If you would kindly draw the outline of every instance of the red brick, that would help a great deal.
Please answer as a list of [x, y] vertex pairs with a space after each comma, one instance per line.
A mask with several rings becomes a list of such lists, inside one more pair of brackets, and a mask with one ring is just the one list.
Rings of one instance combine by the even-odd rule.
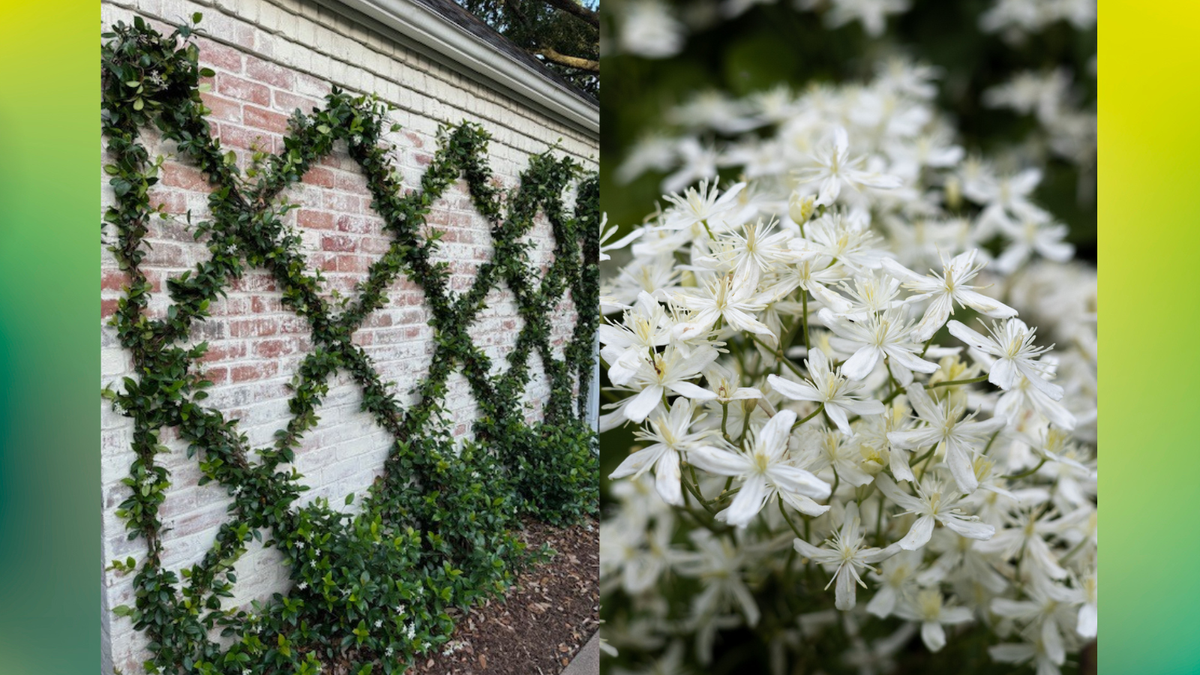
[[370, 234], [373, 228], [371, 221], [365, 218], [356, 216], [342, 215], [337, 218], [337, 228], [339, 231], [353, 234]]
[[317, 97], [323, 97], [330, 92], [331, 88], [328, 82], [310, 75], [299, 73], [296, 76], [296, 82], [295, 91], [302, 95]]
[[292, 354], [295, 350], [295, 345], [289, 340], [276, 339], [278, 340], [268, 340], [257, 342], [254, 346], [255, 355], [259, 357], [272, 359], [287, 354]]
[[240, 126], [222, 122], [219, 126], [218, 136], [222, 146], [247, 150], [269, 148], [271, 147], [270, 138]]
[[148, 251], [143, 263], [148, 266], [157, 266], [175, 268], [186, 266], [188, 260], [185, 250], [180, 246], [159, 241], [152, 244], [152, 248]]
[[260, 292], [271, 292], [276, 290], [275, 281], [269, 272], [254, 270], [248, 272], [242, 277], [234, 279], [231, 283], [231, 290], [235, 291], [255, 293]]
[[270, 89], [265, 85], [248, 80], [226, 73], [217, 73], [215, 91], [230, 98], [263, 106], [269, 106], [271, 101]]
[[285, 91], [275, 90], [272, 93], [274, 101], [274, 107], [278, 110], [289, 112], [299, 109], [306, 113], [311, 112], [311, 108], [320, 107], [320, 103], [319, 99], [309, 97], [299, 96]]
[[355, 273], [362, 273], [368, 270], [370, 263], [367, 258], [361, 256], [351, 255], [339, 255], [336, 259], [337, 270], [340, 272]]
[[186, 211], [187, 197], [181, 192], [176, 190], [156, 189], [151, 193], [150, 198], [151, 208], [157, 208], [162, 207], [167, 213], [180, 214]]
[[420, 135], [409, 131], [404, 131], [403, 133], [408, 145], [419, 150], [424, 147], [424, 141]]
[[278, 321], [271, 319], [244, 319], [230, 322], [230, 335], [233, 337], [244, 337], [267, 336], [276, 335], [279, 331], [279, 326]]
[[330, 230], [334, 228], [334, 214], [327, 212], [302, 209], [298, 211], [297, 222], [301, 227]]
[[210, 306], [210, 314], [215, 317], [230, 317], [243, 315], [248, 312], [250, 304], [247, 298], [243, 297], [229, 297], [219, 300]]
[[101, 288], [104, 290], [120, 291], [125, 285], [129, 283], [129, 277], [127, 273], [117, 270], [103, 270], [101, 278]]
[[200, 170], [191, 166], [172, 161], [164, 164], [160, 173], [160, 181], [162, 185], [196, 191], [206, 189], [208, 184]]
[[215, 385], [225, 384], [228, 380], [228, 368], [222, 367], [209, 369], [204, 375], [204, 378], [210, 381]]
[[201, 361], [208, 363], [239, 358], [244, 357], [247, 349], [243, 343], [225, 343], [221, 344], [211, 344]]
[[255, 313], [262, 313], [277, 312], [282, 309], [282, 304], [278, 299], [255, 294], [252, 299], [251, 304], [251, 310]]
[[309, 264], [324, 272], [337, 272], [337, 259], [336, 255], [319, 253], [309, 256]]
[[317, 166], [309, 169], [302, 178], [303, 183], [329, 188], [334, 187], [334, 174], [330, 169], [323, 167]]
[[119, 301], [116, 299], [102, 299], [101, 304], [101, 317], [106, 319], [114, 315], [118, 308]]
[[250, 78], [256, 81], [268, 84], [274, 87], [290, 90], [295, 88], [295, 75], [287, 69], [271, 62], [250, 58], [245, 62], [245, 74]]
[[242, 108], [240, 103], [232, 99], [224, 98], [210, 92], [204, 92], [200, 95], [205, 106], [210, 109], [209, 117], [215, 119], [230, 122], [240, 123], [242, 120]]
[[360, 209], [359, 205], [360, 199], [354, 195], [332, 192], [325, 192], [322, 197], [322, 206], [328, 210], [337, 211], [345, 213], [357, 213]]
[[365, 178], [360, 173], [349, 171], [342, 171], [335, 174], [335, 188], [344, 191], [359, 194], [369, 194], [367, 190]]
[[162, 275], [159, 271], [152, 269], [147, 269], [143, 271], [147, 281], [150, 285], [153, 293], [161, 292], [162, 288]]
[[288, 116], [254, 106], [248, 105], [243, 108], [244, 123], [250, 127], [282, 134], [287, 131], [288, 123]]
[[231, 369], [231, 380], [234, 382], [244, 382], [267, 378], [276, 374], [278, 370], [278, 363], [269, 361], [253, 365], [244, 365], [236, 366]]
[[290, 317], [279, 322], [279, 333], [286, 334], [308, 335], [310, 329], [306, 320], [299, 317]]
[[198, 42], [203, 63], [217, 69], [225, 70], [234, 73], [241, 73], [243, 65], [243, 56], [241, 52], [234, 48], [208, 39]]
[[356, 249], [354, 239], [350, 237], [341, 235], [326, 235], [322, 237], [322, 250], [327, 251], [348, 252], [352, 252]]

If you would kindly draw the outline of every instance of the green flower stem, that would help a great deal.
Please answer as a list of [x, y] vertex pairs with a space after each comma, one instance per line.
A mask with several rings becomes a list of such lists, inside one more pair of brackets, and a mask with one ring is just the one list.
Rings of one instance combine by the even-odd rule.
[[779, 510], [783, 519], [796, 536], [798, 538], [802, 538], [802, 535], [788, 516], [785, 511], [782, 496], [777, 494], [777, 499]]
[[926, 389], [931, 389], [944, 386], [958, 386], [982, 382], [987, 380], [988, 375], [981, 375], [981, 376], [964, 380], [959, 380], [943, 381], [928, 385]]
[[823, 412], [824, 410], [824, 405], [822, 402], [815, 411], [794, 423], [791, 429], [794, 430]]
[[802, 288], [802, 314], [801, 319], [803, 323], [804, 343], [806, 350], [806, 355], [811, 348], [810, 345], [809, 328], [807, 319], [808, 315], [807, 290]]
[[1027, 477], [1034, 474], [1044, 466], [1047, 460], [1044, 456], [1039, 463], [1033, 468], [1017, 474], [1012, 474], [1003, 476], [1004, 479], [1010, 480], [1014, 480]]
[[782, 363], [790, 369], [794, 374], [803, 379], [805, 376], [796, 365], [792, 363], [790, 359], [785, 356], [781, 347], [772, 348], [764, 343], [752, 334], [748, 334], [751, 340], [758, 344], [767, 350], [773, 352], [776, 357], [778, 362]]

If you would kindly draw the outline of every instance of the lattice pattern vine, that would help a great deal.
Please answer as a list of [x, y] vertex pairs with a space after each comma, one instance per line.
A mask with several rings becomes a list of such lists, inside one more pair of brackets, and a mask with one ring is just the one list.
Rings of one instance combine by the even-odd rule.
[[[146, 538], [147, 557], [112, 563], [118, 573], [135, 573], [136, 606], [116, 608], [150, 637], [150, 672], [227, 673], [321, 672], [323, 664], [339, 663], [355, 673], [400, 671], [415, 655], [443, 642], [454, 627], [446, 608], [470, 604], [502, 590], [526, 555], [510, 532], [521, 512], [561, 522], [596, 510], [595, 436], [583, 421], [598, 316], [582, 310], [562, 360], [554, 358], [549, 339], [554, 304], [569, 291], [579, 309], [598, 307], [598, 186], [594, 174], [579, 181], [574, 214], [565, 213], [561, 194], [582, 173], [578, 163], [546, 153], [532, 157], [517, 189], [503, 198], [484, 159], [489, 136], [468, 122], [439, 132], [439, 148], [415, 191], [405, 192], [392, 172], [382, 137], [389, 109], [372, 97], [353, 97], [334, 89], [323, 110], [294, 114], [282, 153], [266, 158], [254, 184], [244, 178], [211, 134], [199, 94], [200, 66], [190, 24], [164, 38], [137, 17], [132, 25], [117, 24], [102, 47], [103, 131], [114, 163], [105, 167], [118, 200], [104, 218], [118, 235], [112, 250], [130, 282], [113, 318], [120, 342], [132, 354], [137, 376], [103, 392], [134, 423], [128, 499], [119, 506], [132, 538]], [[270, 446], [252, 450], [234, 421], [203, 403], [209, 384], [197, 370], [207, 345], [185, 346], [193, 327], [225, 289], [248, 268], [265, 268], [282, 290], [283, 304], [309, 323], [314, 349], [302, 360], [289, 406], [292, 417]], [[298, 235], [284, 226], [281, 194], [341, 140], [362, 170], [391, 244], [357, 286], [358, 295], [338, 314], [319, 294], [319, 277], [307, 271]], [[300, 509], [295, 503], [304, 487], [287, 467], [303, 433], [312, 428], [331, 375], [346, 370], [363, 392], [363, 408], [397, 440], [358, 516], [339, 514], [320, 501]], [[210, 179], [210, 220], [195, 225], [197, 239], [205, 239], [212, 258], [166, 283], [172, 303], [163, 319], [146, 315], [152, 286], [139, 266], [152, 209], [149, 194], [161, 162], [150, 158], [138, 132], [152, 124]], [[205, 559], [176, 575], [160, 564], [164, 549], [158, 512], [171, 480], [156, 460], [163, 428], [176, 428], [208, 480], [218, 482], [234, 500]], [[386, 299], [385, 291], [403, 272], [423, 289], [437, 346], [428, 374], [415, 388], [417, 402], [405, 411], [351, 335]], [[448, 289], [448, 265], [432, 261], [441, 233], [423, 226], [434, 203], [461, 174], [474, 206], [490, 223], [495, 255], [481, 266], [472, 286], [456, 298]], [[250, 611], [221, 608], [236, 582], [234, 564], [251, 540], [265, 534], [290, 564], [294, 590]], [[467, 334], [490, 289], [504, 283], [512, 290], [523, 323], [505, 373], [491, 376], [489, 359]], [[460, 366], [482, 411], [474, 426], [476, 440], [455, 451], [441, 408], [448, 376]], [[519, 402], [534, 351], [540, 355], [552, 388], [542, 423], [526, 426]], [[549, 219], [555, 236], [554, 263], [538, 284], [522, 238], [540, 210]], [[225, 647], [209, 635], [216, 628], [234, 640]]]

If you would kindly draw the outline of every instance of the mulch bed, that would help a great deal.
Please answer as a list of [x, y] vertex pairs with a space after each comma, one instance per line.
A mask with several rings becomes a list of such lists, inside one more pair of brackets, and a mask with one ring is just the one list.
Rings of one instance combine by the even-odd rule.
[[598, 521], [590, 519], [576, 526], [561, 528], [530, 521], [521, 535], [532, 551], [545, 543], [558, 553], [548, 561], [518, 575], [505, 597], [492, 600], [457, 619], [458, 625], [450, 640], [432, 658], [416, 663], [410, 672], [414, 675], [554, 675], [561, 672], [597, 629], [599, 620], [599, 593], [598, 586], [599, 542]]

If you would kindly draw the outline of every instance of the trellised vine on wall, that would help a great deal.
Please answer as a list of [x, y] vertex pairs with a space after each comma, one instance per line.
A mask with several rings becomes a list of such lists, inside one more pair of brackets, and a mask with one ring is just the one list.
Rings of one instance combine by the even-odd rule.
[[[582, 172], [577, 162], [545, 153], [532, 157], [517, 189], [506, 195], [490, 184], [486, 132], [472, 123], [441, 129], [438, 150], [416, 190], [406, 192], [392, 173], [383, 136], [388, 108], [374, 99], [332, 91], [323, 110], [294, 115], [282, 153], [264, 158], [252, 184], [212, 136], [198, 89], [203, 70], [189, 24], [164, 37], [137, 17], [132, 25], [117, 24], [102, 45], [103, 131], [113, 162], [105, 167], [118, 200], [104, 217], [118, 237], [111, 249], [130, 282], [112, 320], [122, 346], [132, 354], [136, 376], [104, 391], [116, 410], [134, 420], [128, 498], [119, 507], [132, 539], [145, 538], [147, 557], [112, 563], [118, 573], [135, 573], [136, 605], [115, 608], [149, 636], [151, 673], [316, 673], [340, 663], [352, 673], [401, 672], [413, 657], [445, 641], [454, 625], [446, 609], [468, 606], [503, 590], [529, 554], [511, 533], [522, 513], [563, 523], [596, 511], [598, 483], [594, 433], [583, 421], [598, 317], [588, 309], [598, 307], [598, 189], [595, 174], [580, 179], [573, 215], [563, 209], [562, 194]], [[292, 417], [269, 447], [252, 449], [235, 421], [203, 403], [209, 386], [199, 367], [207, 345], [188, 346], [189, 334], [231, 282], [250, 268], [266, 269], [281, 289], [284, 305], [308, 322], [314, 348], [301, 362], [289, 406]], [[391, 245], [358, 285], [357, 295], [339, 314], [319, 293], [319, 277], [307, 271], [298, 235], [282, 222], [290, 207], [279, 196], [341, 140], [362, 169]], [[303, 434], [313, 428], [331, 375], [344, 369], [363, 391], [363, 409], [396, 438], [380, 480], [366, 493], [358, 515], [339, 514], [321, 500], [300, 508], [301, 476], [287, 467]], [[165, 284], [172, 303], [163, 319], [147, 315], [152, 285], [139, 266], [153, 208], [149, 197], [160, 165], [139, 141], [139, 130], [154, 126], [209, 178], [211, 219], [194, 226], [212, 257]], [[386, 301], [386, 291], [402, 272], [423, 289], [437, 346], [428, 374], [415, 388], [417, 403], [405, 410], [351, 336]], [[228, 517], [202, 561], [176, 574], [164, 568], [159, 509], [172, 482], [157, 456], [165, 451], [158, 434], [174, 427], [203, 471], [203, 482], [217, 481], [233, 498]], [[479, 269], [472, 286], [456, 298], [448, 289], [449, 266], [433, 260], [441, 233], [423, 227], [433, 205], [458, 176], [465, 178], [474, 206], [490, 223], [495, 255]], [[249, 611], [222, 606], [237, 581], [233, 566], [251, 541], [263, 536], [289, 564], [293, 590]], [[506, 372], [492, 377], [489, 358], [467, 335], [490, 290], [502, 283], [512, 290], [523, 322]], [[481, 409], [473, 441], [456, 450], [442, 405], [449, 375], [460, 366]], [[552, 387], [541, 424], [526, 425], [518, 398], [531, 377], [527, 361], [539, 353]], [[540, 210], [549, 219], [555, 235], [554, 263], [539, 281], [528, 260], [529, 243], [522, 241]], [[569, 290], [581, 312], [562, 361], [554, 358], [549, 337], [555, 304]], [[211, 636], [218, 630], [232, 641], [225, 647]]]

